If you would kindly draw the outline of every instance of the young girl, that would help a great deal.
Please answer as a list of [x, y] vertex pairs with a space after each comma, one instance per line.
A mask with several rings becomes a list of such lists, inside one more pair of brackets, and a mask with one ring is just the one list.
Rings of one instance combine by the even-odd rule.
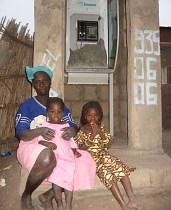
[[[80, 149], [86, 150], [89, 152], [96, 163], [96, 173], [99, 178], [104, 185], [109, 189], [110, 189], [113, 195], [118, 202], [122, 209], [123, 210], [127, 210], [131, 208], [140, 210], [141, 209], [137, 203], [134, 195], [130, 180], [128, 176], [135, 168], [126, 165], [120, 161], [117, 157], [113, 156], [108, 153], [107, 149], [109, 149], [113, 140], [112, 136], [110, 134], [101, 123], [103, 116], [103, 112], [101, 107], [99, 103], [95, 101], [90, 101], [83, 106], [82, 113], [80, 121], [81, 125], [80, 130], [74, 138], [75, 142], [78, 144]], [[128, 196], [129, 200], [128, 205], [124, 200], [121, 194], [117, 184], [118, 180], [121, 182]]]
[[[62, 191], [64, 191], [66, 204], [66, 210], [72, 210], [73, 189], [93, 189], [93, 182], [95, 178], [95, 164], [90, 155], [77, 150], [77, 146], [73, 139], [69, 141], [62, 139], [61, 135], [63, 127], [69, 126], [69, 124], [61, 121], [64, 115], [64, 104], [63, 100], [57, 97], [48, 99], [46, 107], [47, 111], [47, 122], [43, 126], [51, 128], [55, 131], [55, 138], [52, 139], [52, 141], [47, 141], [40, 137], [39, 136], [38, 143], [49, 148], [53, 150], [56, 156], [57, 164], [52, 173], [47, 179], [50, 183], [51, 181], [55, 199], [57, 203], [57, 210], [63, 210], [62, 197]], [[82, 179], [77, 176], [81, 170], [89, 177], [86, 181]], [[75, 161], [77, 157], [80, 161]], [[80, 182], [84, 182], [84, 187], [82, 183], [77, 183]], [[76, 180], [76, 182], [74, 185], [74, 180]], [[92, 168], [87, 168], [87, 166], [90, 167]]]

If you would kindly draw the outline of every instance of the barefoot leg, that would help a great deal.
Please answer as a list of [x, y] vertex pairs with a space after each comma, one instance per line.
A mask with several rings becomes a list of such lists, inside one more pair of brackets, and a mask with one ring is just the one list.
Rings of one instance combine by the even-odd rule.
[[71, 191], [64, 189], [65, 198], [66, 204], [66, 210], [72, 210], [72, 205], [73, 195], [73, 191]]
[[62, 210], [63, 209], [62, 196], [62, 188], [59, 186], [55, 184], [52, 184], [54, 195], [57, 205], [57, 210]]
[[121, 206], [122, 210], [127, 210], [127, 206], [123, 198], [123, 196], [122, 196], [117, 184], [115, 183], [114, 183], [111, 188], [112, 189], [110, 189], [113, 195], [119, 204]]
[[124, 176], [121, 180], [121, 182], [126, 192], [129, 199], [128, 205], [127, 203], [128, 208], [132, 208], [140, 210], [142, 209], [140, 207], [136, 200], [135, 196], [133, 192], [132, 186], [130, 180], [128, 176]]
[[26, 195], [22, 194], [21, 199], [21, 210], [33, 210], [34, 208], [32, 205], [31, 200], [31, 196], [30, 195]]
[[31, 196], [33, 192], [43, 181], [46, 178], [51, 174], [56, 164], [56, 159], [54, 154], [51, 150], [47, 149], [44, 149], [39, 155], [28, 177], [26, 184], [25, 189], [21, 197], [21, 209], [25, 210], [29, 210], [33, 208], [31, 200]]
[[42, 205], [46, 210], [53, 210], [52, 199], [53, 201], [54, 196], [52, 188], [51, 189], [42, 194], [38, 196], [38, 198]]

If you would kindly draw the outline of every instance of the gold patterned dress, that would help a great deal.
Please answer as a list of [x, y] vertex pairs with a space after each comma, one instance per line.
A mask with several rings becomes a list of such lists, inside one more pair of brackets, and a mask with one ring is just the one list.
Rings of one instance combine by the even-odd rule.
[[[123, 177], [127, 175], [128, 176], [131, 172], [135, 170], [135, 167], [131, 167], [126, 165], [122, 162], [116, 157], [108, 153], [106, 145], [110, 142], [112, 138], [111, 134], [107, 131], [103, 125], [101, 127], [101, 132], [105, 135], [105, 139], [101, 139], [101, 137], [98, 133], [93, 140], [90, 139], [91, 133], [84, 133], [81, 129], [74, 138], [74, 139], [78, 146], [80, 146], [84, 144], [88, 147], [87, 151], [89, 152], [96, 163], [96, 173], [97, 175], [100, 179], [103, 184], [109, 189], [112, 187], [113, 183], [115, 183], [121, 179]], [[90, 143], [86, 142], [91, 142], [91, 145]]]

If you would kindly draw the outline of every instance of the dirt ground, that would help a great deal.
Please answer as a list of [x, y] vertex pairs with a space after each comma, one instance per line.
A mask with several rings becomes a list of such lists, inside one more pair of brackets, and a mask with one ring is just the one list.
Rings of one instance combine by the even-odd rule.
[[[0, 210], [20, 210], [19, 206], [20, 200], [19, 191], [20, 175], [20, 171], [21, 167], [18, 162], [16, 158], [16, 152], [13, 152], [13, 156], [0, 157]], [[95, 196], [90, 193], [87, 197], [82, 198], [73, 200], [73, 210], [109, 210], [113, 209], [118, 210], [122, 209], [118, 205], [115, 199], [110, 194], [99, 196]], [[171, 210], [171, 193], [165, 193], [158, 194], [154, 195], [137, 195], [138, 202], [143, 206], [143, 210]], [[171, 130], [169, 131], [163, 131], [163, 147], [165, 152], [171, 157]], [[43, 210], [43, 208], [37, 207], [38, 201], [34, 200], [36, 210]]]

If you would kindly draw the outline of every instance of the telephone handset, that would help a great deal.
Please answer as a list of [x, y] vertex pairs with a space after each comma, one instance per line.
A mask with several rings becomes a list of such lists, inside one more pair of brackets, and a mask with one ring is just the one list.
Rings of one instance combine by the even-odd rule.
[[85, 21], [80, 21], [79, 28], [79, 34], [80, 38], [84, 39], [82, 38], [85, 37], [86, 32], [85, 31]]

